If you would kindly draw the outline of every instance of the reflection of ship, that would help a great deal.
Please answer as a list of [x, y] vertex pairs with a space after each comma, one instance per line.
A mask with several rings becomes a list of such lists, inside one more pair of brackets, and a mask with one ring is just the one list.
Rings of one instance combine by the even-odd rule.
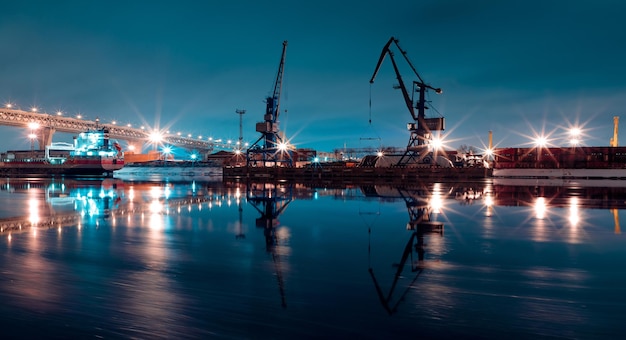
[[118, 143], [110, 143], [107, 129], [85, 131], [74, 138], [74, 145], [59, 143], [46, 146], [45, 150], [9, 151], [1, 155], [0, 166], [0, 174], [7, 176], [60, 175], [73, 176], [109, 176], [116, 170], [124, 166], [123, 154]]
[[0, 218], [0, 233], [13, 233], [27, 231], [34, 227], [41, 228], [57, 228], [80, 225], [85, 215], [96, 218], [108, 218], [111, 211], [120, 200], [118, 193], [118, 182], [112, 179], [96, 180], [67, 180], [5, 179], [0, 182], [0, 190], [9, 192], [14, 195], [26, 194], [41, 198], [46, 204], [37, 207], [26, 216], [22, 217], [16, 217]]
[[222, 181], [222, 164], [217, 161], [183, 161], [161, 160], [156, 160], [147, 162], [129, 163], [121, 169], [114, 172], [113, 176], [122, 180], [137, 181]]
[[495, 149], [493, 177], [520, 178], [581, 178], [585, 179], [604, 178], [626, 178], [626, 147], [610, 147], [589, 147], [511, 148]]

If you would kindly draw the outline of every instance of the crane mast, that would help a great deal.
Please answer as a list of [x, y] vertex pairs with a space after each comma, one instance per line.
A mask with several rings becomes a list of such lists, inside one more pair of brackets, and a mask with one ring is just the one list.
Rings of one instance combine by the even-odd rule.
[[[410, 138], [405, 152], [396, 165], [406, 165], [412, 163], [424, 163], [428, 161], [427, 143], [432, 138], [431, 131], [441, 131], [445, 129], [445, 122], [443, 117], [435, 118], [426, 118], [425, 111], [427, 109], [425, 95], [427, 90], [432, 90], [439, 94], [443, 93], [440, 88], [435, 88], [425, 83], [409, 59], [406, 52], [401, 48], [397, 39], [392, 36], [383, 48], [374, 72], [370, 80], [370, 84], [374, 83], [376, 77], [379, 70], [387, 55], [389, 56], [401, 90], [405, 104], [410, 113], [413, 122], [407, 123], [407, 128], [410, 132]], [[405, 84], [391, 49], [392, 43], [396, 46], [414, 73], [418, 80], [412, 81], [412, 90], [410, 94]], [[416, 103], [412, 95], [418, 91], [419, 95]]]
[[287, 149], [286, 143], [282, 139], [279, 133], [280, 98], [281, 94], [286, 53], [287, 41], [283, 41], [283, 46], [282, 53], [273, 90], [271, 95], [266, 97], [266, 109], [263, 121], [256, 124], [256, 131], [262, 133], [258, 140], [247, 149], [247, 166], [261, 164], [264, 166], [270, 164], [274, 166], [292, 166], [292, 158], [290, 153]]

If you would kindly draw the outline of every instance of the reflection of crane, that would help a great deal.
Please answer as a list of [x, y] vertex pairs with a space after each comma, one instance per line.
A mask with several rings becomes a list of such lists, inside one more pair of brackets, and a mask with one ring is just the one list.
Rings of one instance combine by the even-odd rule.
[[[261, 137], [248, 148], [247, 153], [247, 165], [255, 165], [259, 162], [264, 166], [269, 163], [275, 166], [279, 164], [290, 166], [292, 165], [291, 155], [288, 153], [286, 144], [279, 135], [279, 123], [278, 119], [280, 111], [280, 99], [284, 69], [287, 41], [283, 41], [283, 45], [282, 56], [280, 62], [276, 79], [274, 85], [273, 95], [266, 97], [266, 111], [264, 117], [264, 121], [256, 124], [256, 131], [261, 133]], [[259, 145], [262, 140], [263, 142]]]
[[[445, 129], [444, 118], [425, 118], [426, 103], [425, 94], [427, 89], [433, 90], [438, 94], [442, 93], [441, 88], [435, 88], [425, 83], [417, 72], [408, 58], [406, 52], [399, 46], [397, 38], [391, 37], [384, 47], [382, 51], [374, 72], [369, 83], [373, 83], [383, 61], [388, 53], [390, 57], [405, 103], [414, 121], [406, 125], [410, 133], [410, 138], [405, 152], [398, 162], [398, 166], [416, 162], [425, 162], [427, 153], [425, 143], [432, 138], [431, 131], [440, 131]], [[419, 81], [413, 81], [413, 87], [410, 95], [404, 83], [390, 47], [393, 42], [405, 59], [417, 77]], [[419, 98], [414, 106], [414, 101], [413, 94], [419, 91]], [[414, 112], [417, 107], [417, 114]]]
[[[443, 223], [431, 220], [430, 210], [426, 201], [417, 197], [424, 194], [420, 191], [415, 195], [401, 189], [397, 190], [405, 200], [408, 209], [409, 217], [409, 222], [406, 228], [412, 231], [411, 235], [403, 251], [400, 262], [396, 265], [397, 267], [392, 284], [387, 295], [384, 294], [375, 276], [373, 268], [370, 265], [368, 270], [371, 276], [381, 303], [390, 315], [394, 314], [397, 310], [398, 305], [402, 301], [424, 269], [424, 259], [425, 251], [424, 234], [433, 233], [443, 236]], [[415, 276], [398, 298], [393, 305], [393, 294], [404, 269], [406, 262], [410, 257], [411, 271]], [[413, 259], [413, 251], [417, 254], [417, 264]], [[371, 250], [371, 245], [367, 250]], [[371, 230], [368, 231], [371, 236]]]
[[282, 273], [282, 267], [279, 255], [278, 244], [278, 238], [276, 234], [276, 228], [279, 226], [278, 217], [292, 200], [293, 196], [291, 187], [279, 187], [278, 185], [270, 183], [252, 183], [248, 185], [247, 195], [247, 199], [261, 215], [256, 221], [256, 226], [264, 229], [264, 233], [266, 242], [266, 251], [272, 255], [278, 282], [281, 298], [282, 306], [286, 307], [284, 284]]

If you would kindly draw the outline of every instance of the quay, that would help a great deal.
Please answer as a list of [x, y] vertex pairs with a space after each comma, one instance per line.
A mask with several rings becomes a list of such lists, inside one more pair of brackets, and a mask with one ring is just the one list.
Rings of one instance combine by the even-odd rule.
[[384, 182], [392, 184], [400, 184], [423, 180], [436, 179], [475, 180], [491, 177], [492, 169], [478, 167], [456, 168], [449, 168], [425, 166], [397, 167], [357, 167], [335, 166], [287, 167], [243, 167], [228, 166], [223, 168], [223, 177], [227, 180], [259, 180], [264, 179], [271, 180], [331, 182], [352, 183], [377, 182]]

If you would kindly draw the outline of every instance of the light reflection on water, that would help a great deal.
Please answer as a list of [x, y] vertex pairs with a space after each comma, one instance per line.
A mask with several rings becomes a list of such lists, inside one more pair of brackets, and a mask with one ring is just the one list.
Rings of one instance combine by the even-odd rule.
[[626, 203], [625, 188], [542, 186], [535, 183], [511, 186], [486, 183], [427, 183], [399, 188], [376, 185], [323, 188], [283, 183], [126, 183], [116, 180], [94, 181], [57, 181], [5, 180], [0, 183], [0, 250], [1, 324], [12, 333], [8, 336], [163, 337], [187, 338], [226, 337], [323, 337], [398, 338], [469, 336], [496, 338], [504, 336], [613, 337], [621, 336], [620, 312], [626, 305], [622, 290], [626, 280], [621, 268], [626, 252], [618, 221]]

